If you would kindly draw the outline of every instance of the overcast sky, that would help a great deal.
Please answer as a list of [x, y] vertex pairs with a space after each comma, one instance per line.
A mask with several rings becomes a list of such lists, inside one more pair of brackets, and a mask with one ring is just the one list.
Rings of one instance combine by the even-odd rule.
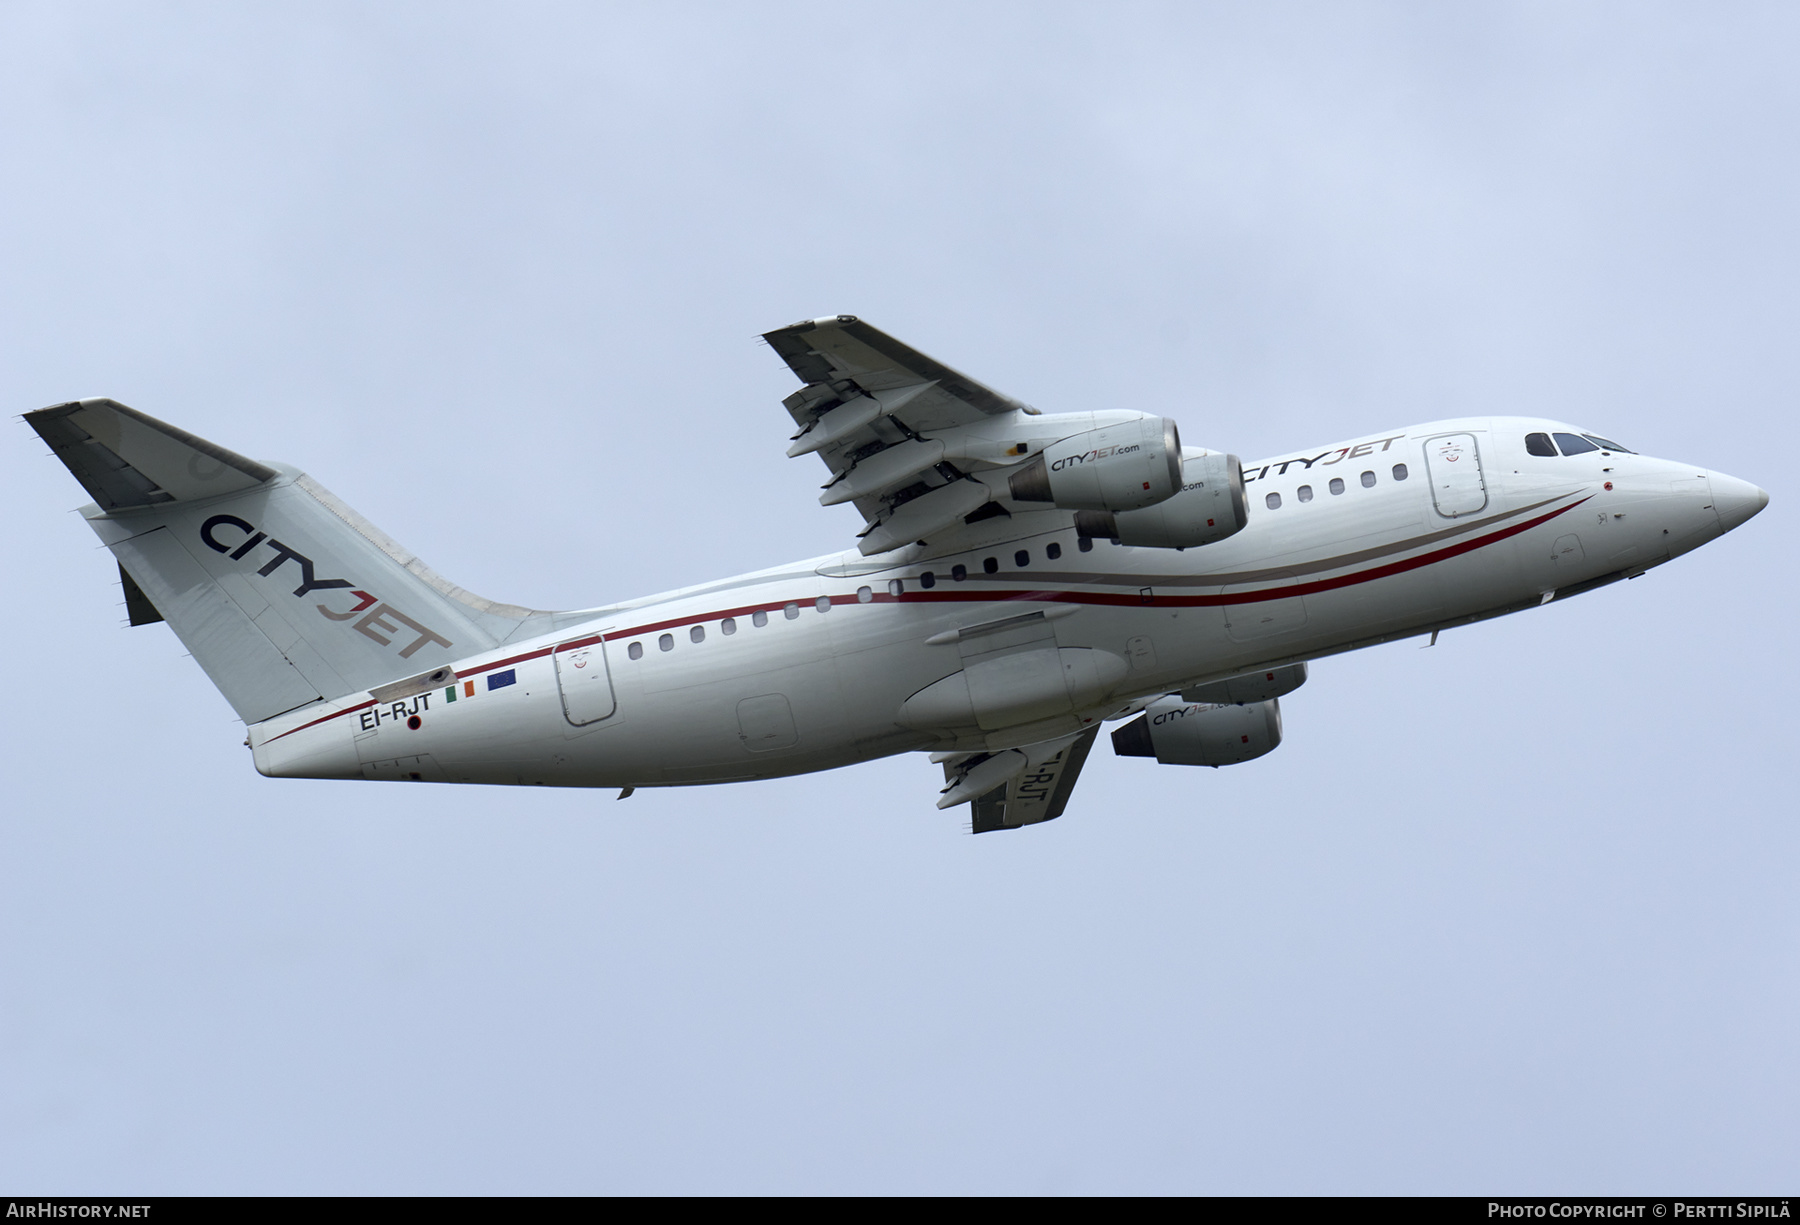
[[6, 2], [0, 14], [0, 405], [8, 413], [104, 394], [246, 454], [298, 464], [454, 580], [488, 597], [549, 608], [586, 607], [849, 546], [858, 517], [816, 505], [817, 461], [783, 459], [792, 376], [756, 336], [799, 318], [849, 311], [1046, 412], [1130, 406], [1174, 416], [1188, 441], [1253, 458], [1464, 412], [1549, 414], [1769, 489], [1771, 508], [1739, 531], [1634, 582], [1500, 621], [1320, 662], [1285, 707], [1287, 742], [1264, 760], [1213, 772], [1095, 753], [1062, 821], [986, 838], [932, 805], [942, 777], [920, 754], [787, 782], [614, 793], [262, 780], [231, 712], [165, 626], [126, 630], [114, 563], [71, 509], [88, 499], [20, 421], [0, 441], [7, 667], [0, 884], [0, 1189], [21, 1192], [1787, 1192], [1800, 1168], [1800, 845], [1794, 796], [1795, 418], [1800, 12], [1785, 4], [120, 5]]

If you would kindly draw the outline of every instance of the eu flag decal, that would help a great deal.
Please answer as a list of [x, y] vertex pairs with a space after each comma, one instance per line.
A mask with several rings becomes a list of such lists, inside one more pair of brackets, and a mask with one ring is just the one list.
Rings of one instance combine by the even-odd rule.
[[490, 691], [516, 684], [516, 672], [513, 668], [506, 671], [490, 674], [487, 680], [487, 687]]

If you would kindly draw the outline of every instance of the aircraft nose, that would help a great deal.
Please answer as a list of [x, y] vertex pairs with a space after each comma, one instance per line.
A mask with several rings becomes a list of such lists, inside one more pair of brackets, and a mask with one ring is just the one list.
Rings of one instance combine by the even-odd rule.
[[1743, 524], [1767, 506], [1769, 498], [1765, 491], [1751, 483], [1711, 471], [1708, 477], [1714, 508], [1720, 522], [1722, 531], [1728, 532]]

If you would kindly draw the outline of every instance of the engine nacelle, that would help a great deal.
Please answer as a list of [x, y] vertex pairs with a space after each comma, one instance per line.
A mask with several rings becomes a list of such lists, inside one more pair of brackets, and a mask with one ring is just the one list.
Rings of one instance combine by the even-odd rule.
[[1277, 668], [1264, 670], [1202, 685], [1183, 688], [1180, 695], [1184, 702], [1212, 704], [1246, 704], [1265, 701], [1287, 695], [1305, 683], [1308, 675], [1307, 664], [1299, 663]]
[[1141, 717], [1112, 732], [1115, 753], [1122, 756], [1153, 756], [1162, 764], [1220, 766], [1239, 763], [1262, 756], [1279, 745], [1282, 733], [1278, 698], [1246, 705], [1217, 705], [1189, 703], [1171, 695], [1152, 703]]
[[1185, 460], [1181, 489], [1172, 497], [1151, 507], [1125, 511], [1082, 511], [1075, 516], [1076, 531], [1083, 536], [1112, 539], [1125, 545], [1184, 549], [1213, 543], [1240, 532], [1247, 522], [1247, 505], [1240, 460], [1234, 455], [1215, 453]]
[[1051, 445], [1008, 478], [1012, 499], [1022, 502], [1047, 502], [1069, 510], [1128, 511], [1157, 504], [1178, 494], [1182, 481], [1181, 449], [1176, 424], [1167, 418], [1150, 417], [1071, 436]]

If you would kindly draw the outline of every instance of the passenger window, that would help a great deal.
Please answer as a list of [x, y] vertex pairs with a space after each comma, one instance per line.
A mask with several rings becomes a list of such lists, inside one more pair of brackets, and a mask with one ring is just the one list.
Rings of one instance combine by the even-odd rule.
[[925, 572], [920, 575], [919, 581], [922, 588], [929, 589], [935, 586], [936, 582], [936, 575], [932, 572]]
[[784, 606], [783, 612], [786, 619], [796, 619], [799, 615], [799, 607], [797, 603], [791, 602]]
[[989, 557], [983, 560], [983, 569], [985, 573], [990, 574], [998, 573], [999, 565], [998, 560], [993, 557]]
[[903, 580], [899, 579], [889, 580], [888, 589], [890, 595], [897, 598], [903, 594], [904, 588]]
[[825, 613], [831, 611], [832, 603], [830, 597], [826, 596], [819, 596], [815, 602], [815, 607], [818, 612]]
[[967, 576], [967, 571], [965, 566], [958, 564], [952, 567], [951, 577], [954, 582], [961, 582], [965, 580]]
[[1267, 508], [1272, 510], [1277, 509], [1281, 506], [1282, 502], [1281, 495], [1277, 492], [1271, 492], [1266, 496], [1265, 501]]
[[1045, 547], [1045, 553], [1048, 559], [1053, 560], [1059, 559], [1062, 553], [1062, 549], [1060, 543], [1052, 542]]
[[699, 625], [693, 625], [690, 630], [690, 641], [697, 644], [703, 641], [705, 637], [705, 630], [703, 626]]
[[1345, 491], [1345, 482], [1340, 478], [1332, 478], [1329, 483], [1328, 487], [1331, 494], [1336, 495], [1342, 495]]
[[1031, 560], [1029, 552], [1025, 550], [1020, 550], [1014, 553], [1014, 565], [1021, 568], [1029, 566]]
[[861, 586], [857, 592], [857, 598], [859, 603], [867, 603], [872, 601], [873, 597], [872, 589], [868, 586]]
[[1078, 547], [1079, 551], [1085, 553], [1091, 551], [1093, 546], [1092, 539], [1088, 537], [1080, 537], [1078, 541]]
[[1376, 483], [1376, 477], [1373, 471], [1365, 471], [1360, 474], [1360, 480], [1363, 487], [1368, 488], [1374, 487]]
[[1575, 434], [1558, 432], [1554, 436], [1564, 456], [1571, 456], [1595, 451], [1600, 449], [1592, 443]]
[[1392, 469], [1392, 476], [1395, 481], [1405, 481], [1409, 475], [1407, 465], [1403, 463], [1396, 463]]
[[629, 644], [628, 653], [629, 658], [633, 660], [641, 659], [644, 653], [642, 642], [635, 641]]
[[658, 643], [659, 649], [665, 652], [673, 650], [674, 644], [674, 640], [671, 634], [665, 633], [659, 636]]
[[1528, 454], [1541, 457], [1554, 457], [1558, 454], [1548, 434], [1540, 432], [1526, 434], [1525, 442]]
[[720, 628], [722, 633], [726, 635], [731, 635], [735, 634], [737, 627], [734, 619], [729, 617], [722, 620]]
[[1592, 434], [1586, 434], [1582, 436], [1593, 442], [1604, 450], [1615, 451], [1628, 454], [1637, 454], [1617, 443]]
[[765, 627], [769, 618], [766, 610], [755, 610], [752, 615], [752, 624], [757, 627]]
[[1314, 499], [1314, 491], [1310, 485], [1303, 485], [1298, 488], [1297, 493], [1298, 500], [1302, 503], [1307, 503]]

